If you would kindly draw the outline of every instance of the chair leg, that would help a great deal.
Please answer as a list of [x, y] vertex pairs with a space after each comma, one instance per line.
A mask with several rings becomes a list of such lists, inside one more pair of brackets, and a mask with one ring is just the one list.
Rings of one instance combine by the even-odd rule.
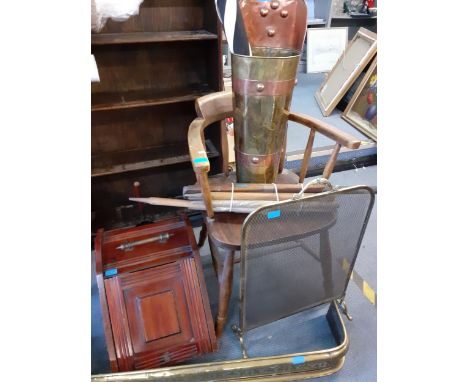
[[205, 222], [203, 222], [199, 237], [198, 244], [198, 248], [201, 248], [204, 244], [206, 240], [207, 234], [207, 227]]
[[216, 278], [218, 278], [217, 279], [219, 283], [219, 276], [222, 271], [219, 267], [219, 261], [218, 263], [219, 255], [218, 250], [208, 235], [208, 240], [212, 262]]
[[219, 338], [222, 334], [225, 323], [226, 323], [228, 310], [230, 297], [231, 297], [233, 277], [233, 269], [235, 250], [227, 250], [225, 254], [224, 263], [221, 276], [219, 280], [219, 293], [218, 312], [216, 320], [216, 336]]
[[332, 263], [330, 242], [328, 229], [320, 232], [320, 259], [322, 267], [323, 284], [324, 290], [327, 296], [333, 295], [333, 284]]

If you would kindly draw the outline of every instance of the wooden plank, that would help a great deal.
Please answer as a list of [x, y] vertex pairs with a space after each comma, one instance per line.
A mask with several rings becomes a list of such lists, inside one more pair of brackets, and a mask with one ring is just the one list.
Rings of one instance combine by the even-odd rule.
[[[275, 192], [275, 188], [273, 184], [245, 183], [244, 184], [234, 183], [234, 193], [243, 192], [241, 193], [260, 192]], [[302, 191], [303, 186], [300, 184], [287, 184], [276, 184], [276, 188], [279, 193], [297, 193]], [[216, 184], [210, 184], [209, 193], [226, 192], [232, 193], [232, 184], [227, 182], [226, 183]], [[201, 188], [199, 184], [184, 186], [183, 191], [183, 196], [187, 198], [192, 194], [197, 194], [201, 192]], [[308, 193], [318, 193], [323, 191], [324, 186], [320, 184], [312, 184], [303, 192]]]
[[179, 31], [157, 32], [143, 32], [121, 33], [92, 34], [91, 39], [92, 45], [103, 45], [124, 44], [145, 43], [162, 42], [185, 41], [216, 40], [218, 35], [204, 30], [194, 30], [192, 31]]

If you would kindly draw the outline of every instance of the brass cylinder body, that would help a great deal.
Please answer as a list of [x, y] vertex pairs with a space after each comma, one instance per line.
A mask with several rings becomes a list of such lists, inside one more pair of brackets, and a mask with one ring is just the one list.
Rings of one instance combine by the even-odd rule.
[[297, 51], [286, 49], [264, 48], [258, 48], [253, 51], [255, 56], [232, 55], [232, 80], [234, 99], [234, 129], [237, 181], [243, 183], [271, 183], [276, 180], [287, 128], [287, 111], [289, 111], [300, 56]]

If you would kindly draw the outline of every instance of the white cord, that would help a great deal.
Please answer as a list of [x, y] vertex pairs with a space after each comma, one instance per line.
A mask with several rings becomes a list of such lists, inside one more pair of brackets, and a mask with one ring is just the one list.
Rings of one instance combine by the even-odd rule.
[[276, 183], [271, 183], [274, 185], [275, 189], [277, 202], [281, 201], [279, 200], [279, 196], [277, 187]]
[[298, 193], [293, 195], [293, 199], [297, 199], [302, 198], [304, 193], [309, 186], [313, 184], [322, 184], [326, 185], [331, 191], [333, 188], [333, 187], [329, 180], [325, 178], [316, 178], [309, 182], [304, 186], [303, 184], [302, 186], [302, 190]]
[[229, 212], [232, 212], [233, 201], [234, 197], [234, 183], [231, 183], [231, 198], [230, 203]]

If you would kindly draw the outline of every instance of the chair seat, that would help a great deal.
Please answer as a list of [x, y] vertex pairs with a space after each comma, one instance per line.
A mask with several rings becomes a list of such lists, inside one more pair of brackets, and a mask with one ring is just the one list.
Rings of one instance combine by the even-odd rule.
[[244, 221], [248, 214], [230, 213], [229, 212], [223, 213], [215, 213], [214, 219], [205, 218], [205, 222], [210, 236], [216, 243], [217, 245], [234, 250], [240, 250], [241, 238], [241, 229]]
[[[215, 240], [216, 244], [227, 249], [234, 250], [240, 250], [241, 240], [241, 232], [242, 226], [248, 214], [222, 213], [216, 213], [214, 219], [204, 219], [211, 238]], [[336, 206], [330, 206], [330, 211], [320, 211], [313, 219], [309, 219], [302, 221], [300, 219], [294, 222], [288, 222], [288, 227], [283, 227], [289, 231], [293, 231], [297, 233], [297, 239], [301, 239], [301, 236], [305, 236], [317, 233], [334, 225], [336, 220]], [[277, 228], [281, 231], [280, 227]]]

